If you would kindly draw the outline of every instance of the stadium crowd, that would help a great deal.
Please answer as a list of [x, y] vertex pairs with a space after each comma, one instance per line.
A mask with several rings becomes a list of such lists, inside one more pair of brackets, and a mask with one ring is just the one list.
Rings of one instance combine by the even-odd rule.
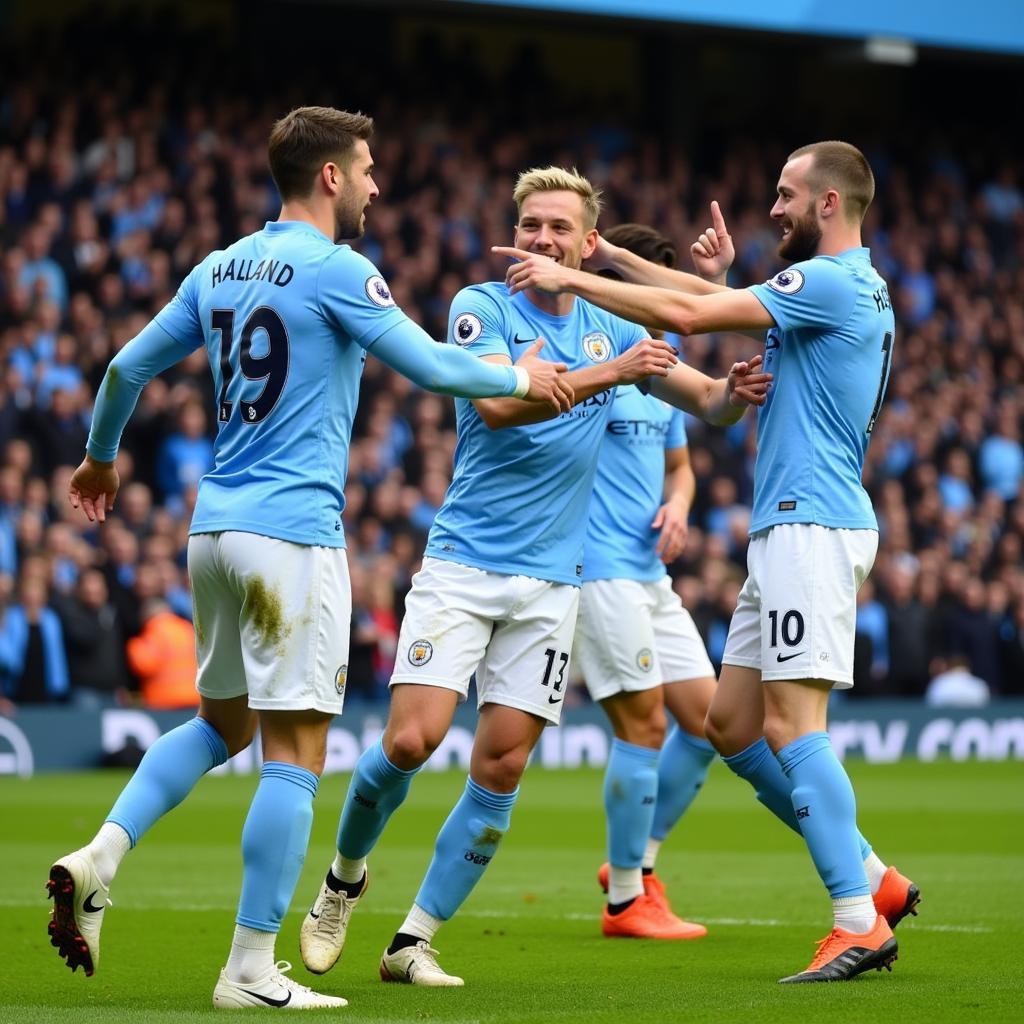
[[[166, 66], [154, 79], [127, 67], [109, 84], [95, 69], [73, 90], [37, 72], [8, 83], [0, 109], [0, 668], [4, 711], [19, 703], [137, 698], [156, 708], [188, 705], [194, 672], [185, 548], [197, 481], [212, 463], [215, 399], [204, 349], [148, 385], [127, 431], [118, 464], [123, 484], [114, 515], [103, 529], [92, 528], [66, 501], [67, 477], [83, 456], [93, 396], [109, 360], [171, 297], [183, 276], [208, 253], [276, 217], [279, 203], [264, 160], [268, 127], [294, 101], [354, 102], [318, 91], [274, 101], [203, 87], [203, 67], [185, 89]], [[865, 230], [875, 264], [889, 283], [899, 327], [888, 394], [869, 452], [866, 480], [878, 513], [881, 539], [876, 567], [859, 600], [856, 696], [922, 696], [932, 675], [956, 661], [985, 681], [992, 695], [1024, 695], [1024, 452], [1021, 441], [1024, 386], [1024, 161], [973, 154], [970, 163], [938, 141], [912, 163], [868, 147], [879, 185]], [[488, 250], [511, 240], [513, 176], [536, 163], [575, 165], [606, 192], [602, 226], [628, 221], [652, 224], [676, 242], [682, 257], [706, 223], [708, 200], [722, 203], [739, 252], [730, 284], [761, 282], [777, 270], [777, 230], [768, 219], [777, 170], [789, 149], [733, 139], [706, 166], [605, 118], [551, 120], [529, 132], [491, 118], [464, 66], [458, 118], [399, 83], [369, 110], [379, 122], [373, 149], [381, 192], [358, 246], [382, 271], [398, 304], [437, 338], [444, 337], [449, 301], [465, 283], [503, 277], [504, 267]], [[409, 581], [450, 477], [455, 440], [453, 403], [421, 391], [371, 358], [367, 362], [344, 509], [354, 593], [349, 695], [371, 700], [384, 696]], [[686, 550], [670, 570], [717, 663], [744, 570], [755, 422], [752, 415], [726, 432], [688, 423], [697, 493]], [[718, 372], [755, 343], [732, 335], [685, 339], [685, 359]]]

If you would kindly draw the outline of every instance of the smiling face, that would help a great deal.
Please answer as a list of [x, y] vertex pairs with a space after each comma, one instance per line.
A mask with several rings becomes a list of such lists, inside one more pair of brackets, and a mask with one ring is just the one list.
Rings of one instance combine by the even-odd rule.
[[596, 228], [586, 229], [583, 197], [572, 191], [539, 191], [531, 194], [522, 201], [519, 217], [514, 234], [514, 244], [519, 248], [552, 258], [558, 263], [571, 269], [579, 269], [583, 261], [593, 253], [597, 238]]
[[770, 216], [782, 227], [782, 239], [778, 249], [780, 257], [796, 263], [816, 256], [822, 237], [822, 229], [818, 216], [819, 196], [812, 191], [807, 179], [814, 157], [808, 154], [792, 160], [785, 165], [781, 173], [777, 187], [778, 198], [772, 208]]
[[366, 140], [358, 139], [354, 144], [351, 159], [346, 170], [338, 166], [336, 173], [341, 175], [340, 186], [334, 201], [335, 241], [360, 237], [365, 229], [365, 213], [374, 198], [379, 195], [379, 190], [372, 177], [373, 161]]

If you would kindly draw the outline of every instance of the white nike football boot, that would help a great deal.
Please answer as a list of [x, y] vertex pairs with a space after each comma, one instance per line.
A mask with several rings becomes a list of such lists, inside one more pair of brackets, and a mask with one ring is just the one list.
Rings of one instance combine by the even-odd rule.
[[300, 931], [300, 951], [305, 968], [315, 974], [323, 974], [330, 970], [340, 958], [345, 943], [349, 920], [354, 909], [366, 892], [368, 885], [368, 873], [364, 876], [362, 888], [357, 896], [351, 897], [342, 892], [336, 892], [324, 882], [314, 903], [304, 919]]
[[326, 995], [314, 991], [284, 975], [293, 968], [290, 963], [282, 960], [277, 962], [266, 974], [250, 983], [235, 982], [230, 980], [223, 969], [213, 993], [213, 1007], [220, 1009], [262, 1008], [307, 1010], [314, 1009], [340, 1008], [349, 1005], [344, 998]]
[[437, 950], [433, 949], [426, 940], [421, 940], [413, 946], [405, 947], [393, 953], [384, 952], [380, 965], [380, 975], [382, 980], [388, 982], [398, 982], [428, 987], [460, 987], [464, 985], [463, 978], [446, 974], [437, 961]]
[[92, 857], [87, 848], [83, 848], [55, 861], [50, 870], [47, 890], [54, 903], [48, 930], [50, 941], [73, 972], [81, 965], [87, 977], [91, 976], [98, 966], [100, 951], [100, 932], [106, 907], [111, 905], [108, 888], [102, 884], [96, 872]]

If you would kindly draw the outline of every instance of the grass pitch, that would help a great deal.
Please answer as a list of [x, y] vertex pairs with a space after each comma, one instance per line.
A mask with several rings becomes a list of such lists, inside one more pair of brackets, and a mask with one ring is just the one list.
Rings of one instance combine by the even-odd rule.
[[[826, 1021], [960, 1021], [971, 1015], [988, 1022], [1024, 1020], [1024, 767], [1019, 763], [905, 763], [886, 766], [849, 765], [861, 806], [860, 825], [884, 860], [895, 863], [922, 888], [921, 916], [899, 926], [900, 957], [892, 974], [872, 972], [849, 984], [780, 987], [777, 978], [803, 968], [830, 924], [829, 905], [801, 843], [754, 801], [747, 787], [716, 763], [703, 793], [664, 848], [658, 864], [677, 912], [709, 925], [707, 939], [672, 943], [603, 939], [598, 928], [602, 899], [594, 877], [604, 851], [600, 772], [528, 770], [509, 837], [477, 890], [437, 937], [443, 966], [467, 979], [465, 989], [429, 990], [379, 982], [378, 956], [407, 911], [425, 869], [437, 830], [464, 785], [460, 773], [421, 774], [371, 860], [371, 888], [354, 918], [342, 963], [322, 979], [306, 974], [298, 954], [297, 929], [333, 853], [334, 830], [348, 777], [328, 776], [321, 785], [307, 865], [278, 943], [277, 956], [293, 961], [297, 980], [350, 999], [349, 1008], [331, 1013], [354, 1024], [366, 1022], [495, 1022]], [[213, 985], [228, 951], [241, 873], [238, 837], [257, 777], [205, 778], [187, 802], [158, 824], [122, 865], [104, 923], [101, 967], [92, 978], [69, 972], [48, 942], [44, 885], [51, 860], [89, 840], [127, 776], [119, 771], [0, 781], [4, 885], [0, 899], [0, 1022], [175, 1023], [209, 1018]]]

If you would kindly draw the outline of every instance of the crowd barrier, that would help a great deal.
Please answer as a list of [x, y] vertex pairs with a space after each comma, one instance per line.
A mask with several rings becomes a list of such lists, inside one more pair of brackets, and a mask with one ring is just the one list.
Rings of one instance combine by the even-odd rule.
[[[1024, 760], [1024, 701], [1001, 701], [979, 709], [931, 709], [919, 701], [842, 701], [831, 710], [830, 737], [840, 758], [861, 758], [871, 763], [887, 763], [910, 757], [925, 762], [947, 757], [953, 760]], [[80, 770], [111, 762], [131, 763], [133, 751], [144, 750], [164, 732], [191, 717], [191, 712], [159, 712], [113, 707], [84, 709], [70, 706], [54, 708], [23, 708], [12, 717], [0, 717], [0, 775], [28, 777], [35, 773]], [[602, 767], [606, 762], [612, 736], [601, 709], [591, 706], [566, 709], [562, 726], [546, 729], [532, 758], [544, 768]], [[361, 752], [380, 736], [387, 708], [365, 705], [350, 707], [330, 728], [325, 772], [350, 772]], [[468, 705], [459, 707], [452, 730], [427, 764], [427, 770], [468, 769], [476, 711]], [[216, 770], [221, 773], [248, 773], [259, 769], [258, 743]]]

